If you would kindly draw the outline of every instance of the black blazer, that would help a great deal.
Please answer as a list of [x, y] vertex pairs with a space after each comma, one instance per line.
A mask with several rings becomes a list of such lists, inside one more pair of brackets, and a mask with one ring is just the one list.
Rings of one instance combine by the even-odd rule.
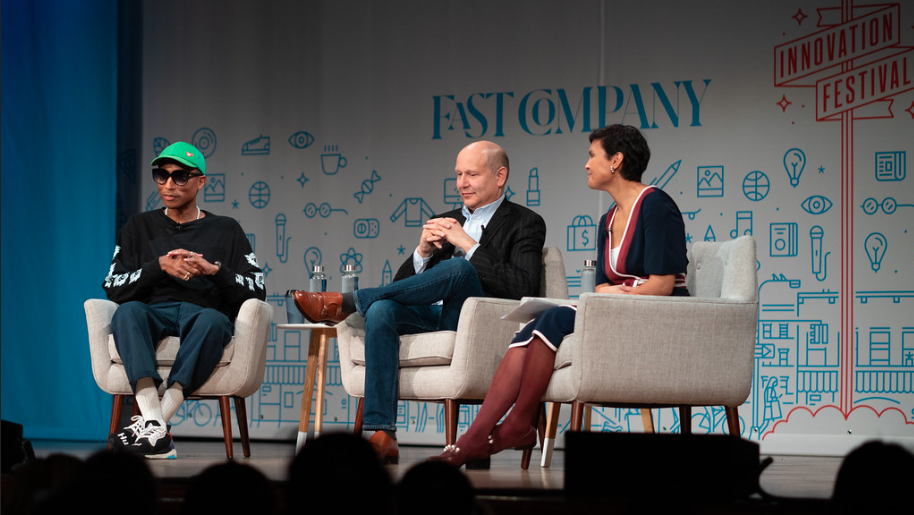
[[[477, 271], [485, 296], [516, 299], [526, 296], [539, 296], [542, 267], [542, 250], [545, 242], [546, 226], [542, 216], [527, 208], [513, 203], [505, 199], [484, 229], [479, 242], [481, 246], [474, 252], [470, 261]], [[430, 269], [440, 262], [451, 258], [455, 250], [455, 245], [447, 243], [440, 249], [435, 249], [425, 269]], [[394, 279], [399, 280], [415, 274], [412, 255], [400, 267]], [[435, 216], [454, 218], [462, 224], [466, 221], [461, 210], [455, 210]]]

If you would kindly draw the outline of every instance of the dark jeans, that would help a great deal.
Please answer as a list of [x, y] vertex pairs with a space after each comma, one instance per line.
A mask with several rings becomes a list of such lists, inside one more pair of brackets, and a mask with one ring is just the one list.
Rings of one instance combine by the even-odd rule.
[[232, 338], [234, 326], [227, 316], [216, 310], [189, 303], [175, 302], [150, 305], [136, 301], [121, 304], [116, 310], [111, 323], [116, 348], [123, 361], [128, 379], [134, 391], [138, 380], [145, 377], [153, 378], [157, 387], [163, 380], [156, 370], [156, 345], [163, 337], [176, 336], [180, 338], [181, 344], [168, 377], [168, 386], [178, 383], [182, 385], [185, 395], [189, 395], [200, 387], [210, 376], [221, 358], [224, 348]]
[[[357, 311], [365, 317], [366, 330], [365, 343], [366, 370], [363, 429], [396, 431], [399, 342], [400, 335], [443, 330], [456, 330], [461, 308], [466, 298], [484, 296], [475, 268], [464, 258], [453, 258], [442, 262], [424, 272], [382, 287], [362, 289], [353, 293]], [[432, 305], [441, 300], [442, 305]]]

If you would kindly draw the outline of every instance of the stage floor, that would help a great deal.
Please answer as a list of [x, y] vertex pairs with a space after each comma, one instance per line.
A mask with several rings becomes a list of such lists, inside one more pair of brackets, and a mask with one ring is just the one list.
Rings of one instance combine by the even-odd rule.
[[[545, 468], [539, 466], [540, 452], [536, 448], [529, 471], [520, 469], [521, 452], [508, 450], [493, 457], [491, 469], [464, 471], [479, 495], [489, 496], [528, 494], [532, 496], [561, 495], [564, 481], [564, 453], [560, 450], [555, 451], [551, 467]], [[825, 501], [831, 496], [834, 482], [843, 458], [807, 456], [769, 456], [774, 460], [759, 477], [762, 491], [778, 500]], [[188, 479], [212, 465], [225, 460], [224, 443], [216, 440], [176, 440], [177, 460], [147, 460], [154, 475], [163, 481]], [[287, 469], [294, 454], [295, 446], [293, 442], [253, 441], [251, 458], [242, 458], [240, 442], [235, 441], [235, 460], [255, 467], [271, 480], [281, 482], [287, 479]], [[38, 457], [44, 457], [53, 453], [69, 454], [82, 459], [105, 447], [103, 443], [44, 441], [33, 441], [33, 446]], [[423, 446], [401, 446], [401, 464], [386, 467], [395, 483], [412, 466], [440, 452], [440, 448]], [[659, 463], [657, 481], [673, 472]]]

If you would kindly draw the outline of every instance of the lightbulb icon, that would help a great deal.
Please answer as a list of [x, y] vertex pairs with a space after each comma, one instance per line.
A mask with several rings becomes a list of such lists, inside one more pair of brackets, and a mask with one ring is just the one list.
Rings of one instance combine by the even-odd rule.
[[887, 239], [880, 233], [872, 233], [865, 239], [865, 249], [871, 263], [872, 268], [874, 272], [878, 272], [881, 266], [881, 262], [885, 254], [887, 247]]
[[805, 168], [806, 162], [806, 157], [804, 152], [800, 149], [796, 148], [792, 148], [786, 152], [783, 159], [783, 163], [788, 176], [789, 177], [791, 186], [795, 188], [799, 182], [799, 178]]

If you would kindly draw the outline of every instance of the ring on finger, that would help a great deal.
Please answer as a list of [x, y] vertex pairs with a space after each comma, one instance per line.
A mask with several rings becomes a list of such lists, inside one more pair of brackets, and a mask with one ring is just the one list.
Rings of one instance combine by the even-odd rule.
[[183, 278], [184, 281], [188, 281], [190, 278], [190, 272], [188, 271]]

